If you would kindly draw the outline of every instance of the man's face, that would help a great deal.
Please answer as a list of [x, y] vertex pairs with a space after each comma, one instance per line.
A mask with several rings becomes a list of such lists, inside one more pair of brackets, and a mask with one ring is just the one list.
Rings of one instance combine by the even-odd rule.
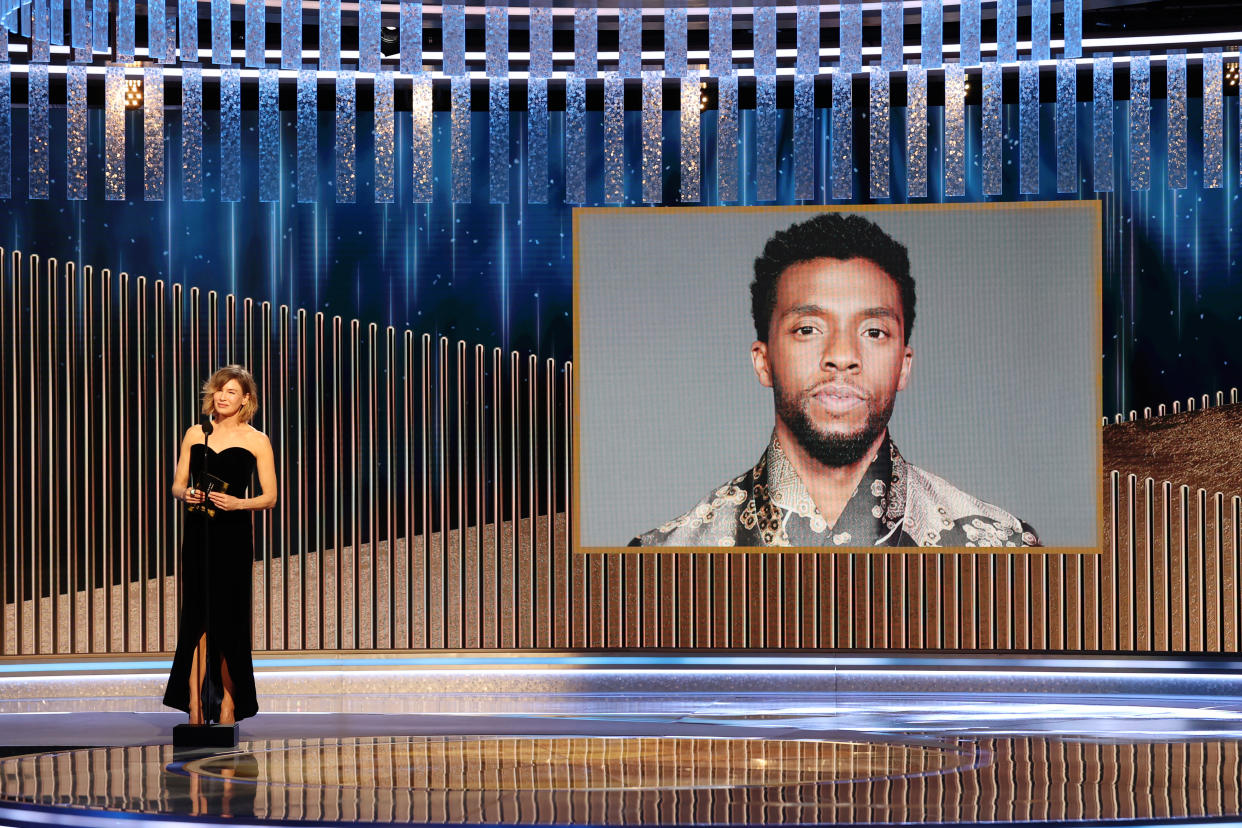
[[760, 384], [774, 389], [779, 434], [783, 430], [821, 463], [831, 466], [848, 465], [860, 461], [882, 433], [892, 413], [896, 393], [906, 387], [913, 353], [903, 342], [904, 320], [897, 282], [871, 261], [859, 258], [844, 260], [820, 258], [794, 264], [781, 273], [767, 341], [752, 344], [752, 359]]

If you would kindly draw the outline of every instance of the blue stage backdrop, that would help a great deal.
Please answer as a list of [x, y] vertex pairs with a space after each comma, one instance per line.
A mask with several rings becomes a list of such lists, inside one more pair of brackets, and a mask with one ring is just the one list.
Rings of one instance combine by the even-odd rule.
[[[104, 201], [102, 109], [88, 111], [88, 198], [66, 200], [65, 109], [52, 108], [50, 200], [26, 199], [26, 110], [13, 112], [13, 199], [0, 203], [4, 246], [296, 307], [568, 360], [571, 356], [572, 204], [565, 204], [564, 113], [550, 113], [548, 204], [527, 204], [526, 113], [511, 113], [510, 204], [489, 203], [488, 113], [472, 114], [471, 201], [452, 202], [449, 112], [434, 113], [434, 196], [431, 204], [414, 204], [410, 176], [410, 113], [396, 113], [395, 203], [375, 204], [371, 112], [357, 114], [357, 204], [336, 204], [334, 114], [321, 111], [318, 125], [318, 201], [298, 203], [296, 112], [281, 112], [280, 200], [259, 201], [258, 113], [242, 112], [242, 199], [223, 203], [219, 196], [219, 120], [212, 112], [203, 118], [203, 201], [182, 201], [181, 114], [172, 108], [167, 116], [165, 201], [143, 201], [142, 112], [127, 113], [127, 201]], [[1152, 102], [1150, 191], [1131, 190], [1126, 102], [1114, 103], [1114, 193], [1093, 192], [1091, 102], [1078, 103], [1078, 192], [1057, 194], [1055, 104], [1041, 105], [1039, 193], [1020, 194], [1019, 104], [1004, 107], [1003, 193], [984, 196], [979, 111], [966, 107], [965, 195], [945, 198], [941, 140], [928, 141], [928, 198], [907, 198], [904, 109], [892, 109], [891, 197], [869, 199], [866, 106], [854, 107], [855, 203], [1099, 198], [1103, 201], [1104, 416], [1241, 385], [1236, 344], [1242, 340], [1242, 215], [1236, 130], [1226, 131], [1224, 188], [1202, 187], [1201, 131], [1189, 130], [1187, 187], [1168, 188], [1164, 101]], [[777, 202], [757, 202], [755, 112], [740, 113], [740, 204], [838, 204], [828, 174], [832, 111], [814, 111], [814, 199], [795, 200], [794, 111], [779, 111]], [[586, 112], [586, 204], [604, 205], [604, 113]], [[640, 111], [625, 114], [625, 206], [643, 203]], [[664, 112], [664, 204], [680, 204], [679, 112]], [[718, 205], [715, 164], [716, 112], [708, 110], [702, 118], [703, 178], [699, 204]], [[1238, 123], [1238, 97], [1225, 97], [1225, 123]], [[942, 107], [929, 110], [931, 135], [942, 134]], [[1188, 123], [1203, 123], [1198, 99], [1190, 100]]]

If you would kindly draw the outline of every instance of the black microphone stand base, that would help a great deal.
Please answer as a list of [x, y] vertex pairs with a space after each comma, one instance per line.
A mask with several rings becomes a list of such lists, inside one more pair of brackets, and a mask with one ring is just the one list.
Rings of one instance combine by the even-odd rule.
[[182, 747], [195, 748], [200, 747], [223, 748], [232, 748], [237, 747], [239, 740], [239, 727], [236, 723], [232, 724], [215, 723], [198, 725], [183, 723], [175, 726], [173, 730], [173, 747]]

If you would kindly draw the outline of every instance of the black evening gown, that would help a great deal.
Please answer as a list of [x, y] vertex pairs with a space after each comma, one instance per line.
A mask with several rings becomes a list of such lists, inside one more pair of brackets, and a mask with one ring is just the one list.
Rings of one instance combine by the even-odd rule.
[[[221, 660], [225, 661], [232, 682], [236, 721], [255, 715], [258, 709], [251, 654], [252, 626], [252, 576], [253, 552], [250, 510], [224, 511], [216, 508], [214, 518], [199, 510], [187, 510], [181, 564], [182, 604], [177, 646], [163, 704], [189, 713], [191, 666], [195, 649], [204, 631], [208, 631], [208, 677], [203, 683], [203, 709], [208, 721], [217, 721], [223, 696]], [[208, 475], [227, 482], [226, 493], [243, 498], [255, 471], [255, 457], [245, 447], [235, 446], [217, 452], [198, 443], [191, 447], [190, 482], [200, 481], [206, 455]]]

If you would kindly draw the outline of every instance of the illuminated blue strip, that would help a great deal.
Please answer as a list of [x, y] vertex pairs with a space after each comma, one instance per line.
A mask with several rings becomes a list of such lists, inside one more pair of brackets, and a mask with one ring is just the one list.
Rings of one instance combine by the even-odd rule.
[[1224, 176], [1223, 129], [1223, 64], [1221, 48], [1216, 47], [1205, 50], [1203, 58], [1203, 185], [1207, 188], [1219, 188], [1223, 186]]
[[1175, 189], [1184, 189], [1187, 185], [1187, 63], [1185, 50], [1169, 51], [1167, 59], [1167, 90], [1166, 94], [1167, 128], [1167, 177], [1168, 187]]
[[603, 151], [604, 173], [604, 202], [611, 204], [620, 204], [624, 202], [626, 173], [624, 139], [624, 80], [619, 73], [610, 73], [605, 74], [604, 83], [604, 111], [603, 120], [604, 142]]
[[394, 143], [395, 135], [394, 96], [394, 79], [392, 71], [382, 71], [375, 76], [374, 91], [374, 109], [373, 130], [374, 154], [374, 202], [379, 203], [393, 203], [395, 199]]
[[[165, 21], [165, 11], [164, 0], [155, 0], [146, 4], [147, 20], [147, 34], [149, 57], [153, 60], [162, 61], [170, 57], [167, 53], [167, 31]], [[76, 21], [74, 27], [74, 46], [77, 46], [76, 40], [78, 36]], [[82, 0], [73, 0], [74, 10]]]
[[182, 89], [182, 197], [183, 201], [203, 201], [202, 136], [202, 79], [201, 68], [197, 66], [183, 68]]
[[574, 11], [574, 74], [583, 80], [594, 79], [598, 72], [598, 19], [597, 10], [585, 0], [577, 0], [577, 5]]
[[547, 90], [547, 80], [542, 78], [531, 78], [528, 85], [527, 128], [527, 202], [533, 204], [547, 204], [549, 191], [548, 160], [549, 123]]
[[796, 75], [813, 78], [819, 72], [820, 26], [820, 10], [817, 0], [798, 0], [796, 30]]
[[532, 78], [549, 78], [552, 73], [552, 20], [551, 9], [547, 4], [531, 5], [529, 25], [530, 55], [529, 71]]
[[584, 204], [586, 200], [586, 139], [585, 82], [582, 78], [571, 76], [566, 81], [566, 98], [564, 120], [564, 154], [565, 202], [571, 204]]
[[409, 74], [422, 71], [423, 6], [421, 0], [400, 0], [399, 15], [400, 61], [399, 68], [402, 73]]
[[508, 47], [509, 29], [508, 8], [497, 4], [497, 0], [490, 0], [486, 9], [485, 26], [485, 54], [486, 58], [485, 69], [488, 78], [508, 78]]
[[[641, 147], [642, 169], [642, 200], [647, 203], [659, 203], [662, 199], [662, 86], [660, 73], [655, 71], [644, 71], [642, 78], [641, 131], [642, 143]], [[763, 79], [759, 79], [761, 90]]]
[[687, 70], [687, 13], [684, 5], [674, 5], [665, 8], [664, 37], [664, 69], [667, 76], [681, 78]]
[[881, 66], [888, 71], [899, 71], [903, 64], [903, 23], [904, 5], [903, 0], [881, 0]]
[[1131, 190], [1149, 190], [1151, 185], [1151, 113], [1150, 90], [1150, 58], [1148, 52], [1136, 52], [1131, 55], [1130, 68], [1130, 98], [1128, 112], [1129, 117], [1130, 171]]
[[471, 99], [470, 80], [467, 75], [462, 74], [451, 79], [451, 121], [450, 168], [452, 201], [459, 203], [468, 203], [471, 199], [472, 174], [471, 165], [472, 156], [471, 147]]
[[773, 201], [777, 199], [777, 173], [779, 126], [779, 114], [776, 103], [776, 79], [774, 75], [756, 77], [756, 137], [755, 141], [756, 161], [755, 167], [756, 199], [760, 201]]
[[733, 73], [732, 58], [732, 8], [717, 2], [709, 10], [709, 74], [719, 79]]
[[1063, 8], [1064, 30], [1064, 48], [1063, 55], [1067, 58], [1078, 58], [1082, 56], [1082, 0], [1064, 0]]
[[757, 4], [755, 9], [753, 42], [754, 48], [754, 73], [756, 78], [776, 75], [776, 11], [769, 1], [767, 4]]
[[264, 66], [265, 34], [265, 7], [264, 0], [245, 0], [245, 66], [252, 68], [260, 68]]
[[1056, 76], [1056, 100], [1055, 125], [1057, 172], [1057, 192], [1062, 193], [1075, 193], [1078, 187], [1077, 152], [1077, 80], [1076, 63], [1071, 59], [1063, 58], [1057, 61]]
[[851, 199], [853, 194], [852, 129], [852, 79], [849, 74], [840, 71], [832, 73], [832, 109], [831, 162], [832, 199]]
[[281, 68], [287, 70], [298, 70], [301, 66], [302, 36], [302, 10], [300, 0], [282, 0], [281, 7]]
[[641, 74], [641, 44], [642, 12], [641, 8], [626, 7], [620, 9], [618, 25], [619, 33], [619, 74], [625, 78], [638, 78]]
[[197, 0], [178, 0], [176, 5], [179, 39], [180, 58], [182, 62], [198, 62], [198, 53]]
[[997, 7], [997, 61], [1003, 64], [1017, 62], [1017, 0], [998, 0]]
[[927, 70], [920, 66], [910, 66], [907, 71], [906, 144], [907, 148], [906, 171], [907, 196], [922, 198], [927, 196], [928, 172], [928, 121], [927, 98]]
[[280, 176], [280, 126], [278, 74], [274, 67], [265, 67], [260, 70], [259, 79], [259, 136], [258, 140], [259, 160], [258, 168], [259, 176], [259, 202], [275, 202], [280, 200], [281, 181]]
[[303, 68], [298, 71], [296, 104], [297, 123], [296, 127], [297, 157], [296, 173], [297, 177], [297, 202], [302, 203], [316, 202], [318, 193], [318, 136], [317, 73], [314, 69]]
[[338, 73], [336, 77], [336, 109], [335, 154], [336, 170], [335, 199], [337, 203], [355, 203], [357, 184], [356, 155], [356, 88], [355, 75], [352, 70], [345, 70]]
[[1024, 59], [1019, 64], [1019, 138], [1020, 192], [1024, 194], [1034, 194], [1039, 192], [1040, 165], [1039, 158], [1039, 111], [1040, 107], [1039, 92], [1039, 64], [1031, 59]]
[[214, 65], [221, 66], [228, 65], [231, 61], [231, 5], [229, 0], [211, 0], [211, 19], [212, 55], [211, 60]]
[[840, 7], [840, 57], [839, 70], [848, 73], [861, 72], [862, 17], [861, 0], [845, 0]]
[[12, 164], [11, 65], [4, 61], [0, 66], [0, 199], [11, 199]]
[[340, 0], [321, 0], [319, 10], [319, 69], [329, 71], [338, 71], [340, 67], [341, 15]]
[[79, 64], [72, 64], [67, 67], [66, 80], [66, 174], [67, 196], [68, 200], [83, 200], [87, 198], [88, 163], [87, 156], [87, 89], [86, 66]]
[[443, 48], [443, 73], [450, 76], [460, 76], [466, 72], [465, 55], [465, 13], [463, 3], [457, 0], [443, 4], [441, 24]]
[[1050, 0], [1032, 0], [1031, 7], [1031, 16], [1032, 58], [1036, 60], [1047, 60], [1051, 58], [1050, 45], [1051, 35], [1050, 31], [1051, 23], [1051, 17]]
[[874, 198], [887, 198], [890, 194], [890, 82], [889, 73], [880, 67], [872, 67], [870, 75], [870, 195]]
[[943, 108], [943, 137], [942, 146], [943, 168], [943, 191], [945, 196], [964, 196], [966, 186], [966, 151], [965, 82], [964, 67], [959, 63], [950, 63], [944, 67], [944, 84], [945, 104]]
[[981, 0], [962, 0], [960, 11], [960, 62], [966, 67], [978, 66], [981, 61]]
[[930, 69], [939, 69], [943, 63], [943, 9], [942, 0], [923, 0], [920, 25], [921, 41], [921, 65]]
[[814, 75], [796, 75], [794, 86], [793, 137], [794, 198], [798, 200], [810, 200], [814, 198], [815, 182], [815, 148]]
[[358, 67], [360, 71], [373, 73], [379, 71], [381, 58], [380, 51], [380, 22], [381, 15], [380, 0], [360, 0], [359, 5], [358, 31], [359, 41], [359, 62]]
[[1111, 53], [1098, 53], [1093, 56], [1093, 139], [1094, 151], [1093, 174], [1093, 189], [1097, 192], [1112, 192], [1114, 188], [1113, 155], [1113, 63]]
[[509, 180], [511, 168], [510, 147], [510, 105], [509, 101], [510, 85], [507, 77], [489, 79], [489, 201], [495, 204], [507, 204], [510, 200], [510, 191]]
[[31, 3], [32, 23], [33, 31], [30, 48], [30, 62], [48, 63], [50, 59], [50, 50], [49, 11], [48, 0], [35, 0]]
[[719, 202], [739, 201], [739, 120], [738, 79], [735, 73], [718, 79], [717, 130], [717, 198]]
[[[49, 4], [49, 40], [52, 45], [64, 46], [64, 0], [52, 0]], [[7, 39], [7, 34], [0, 25], [0, 35]], [[4, 60], [8, 59], [6, 54]]]
[[28, 68], [27, 82], [28, 86], [27, 118], [28, 122], [28, 199], [47, 199], [49, 192], [49, 127], [48, 72], [47, 64], [31, 64]]
[[240, 82], [240, 70], [233, 65], [222, 69], [220, 87], [220, 199], [224, 202], [237, 202], [242, 200], [241, 171]]
[[[71, 46], [76, 49], [89, 49], [91, 36], [85, 0], [71, 0]], [[161, 32], [163, 23], [162, 16], [162, 5], [156, 1], [153, 6], [158, 8], [158, 12], [150, 13], [151, 18], [158, 15]], [[158, 54], [152, 57], [160, 58]]]
[[983, 165], [982, 169], [983, 191], [986, 195], [1001, 195], [1003, 187], [1003, 147], [1002, 104], [1003, 86], [1002, 67], [993, 60], [982, 64], [983, 85], [982, 92], [982, 151]]

